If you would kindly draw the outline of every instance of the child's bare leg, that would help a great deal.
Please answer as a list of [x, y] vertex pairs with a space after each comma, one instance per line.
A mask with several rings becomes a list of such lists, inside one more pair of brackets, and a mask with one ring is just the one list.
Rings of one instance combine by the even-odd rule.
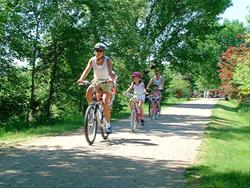
[[130, 109], [132, 112], [133, 106], [133, 100], [131, 98], [129, 102]]
[[144, 115], [143, 108], [143, 101], [141, 99], [139, 102], [139, 106], [142, 119], [143, 119]]
[[143, 101], [141, 100], [139, 101], [139, 105], [141, 116], [141, 125], [144, 126], [144, 118], [143, 105]]

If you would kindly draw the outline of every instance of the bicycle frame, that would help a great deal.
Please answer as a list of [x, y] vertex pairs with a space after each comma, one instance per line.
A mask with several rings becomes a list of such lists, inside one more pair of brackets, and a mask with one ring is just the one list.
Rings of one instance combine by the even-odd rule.
[[140, 122], [141, 118], [140, 110], [138, 106], [139, 101], [138, 96], [140, 95], [130, 93], [126, 93], [127, 96], [131, 97], [130, 100], [132, 100], [133, 106], [133, 108], [131, 110], [130, 123], [131, 129], [134, 133], [135, 131], [138, 126]]
[[131, 110], [136, 112], [136, 121], [139, 123], [141, 119], [141, 117], [140, 110], [138, 105], [139, 101], [138, 99], [134, 99], [133, 102], [133, 109]]
[[159, 111], [159, 105], [157, 108], [157, 101], [159, 101], [159, 97], [149, 97], [150, 102], [149, 105], [149, 115], [151, 119], [155, 119], [159, 117], [159, 113], [158, 109]]

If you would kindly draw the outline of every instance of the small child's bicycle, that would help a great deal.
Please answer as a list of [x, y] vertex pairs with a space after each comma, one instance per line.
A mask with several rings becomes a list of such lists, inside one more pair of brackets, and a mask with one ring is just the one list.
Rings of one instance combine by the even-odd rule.
[[142, 117], [141, 116], [140, 110], [138, 105], [139, 103], [139, 97], [138, 99], [139, 95], [138, 94], [128, 93], [124, 92], [126, 93], [122, 93], [126, 96], [130, 97], [132, 99], [133, 103], [133, 107], [131, 111], [130, 122], [130, 124], [132, 132], [135, 132], [136, 130], [139, 126], [141, 122]]
[[149, 113], [149, 117], [153, 120], [159, 118], [160, 113], [159, 104], [156, 103], [159, 101], [160, 97], [148, 97], [149, 101], [148, 112]]

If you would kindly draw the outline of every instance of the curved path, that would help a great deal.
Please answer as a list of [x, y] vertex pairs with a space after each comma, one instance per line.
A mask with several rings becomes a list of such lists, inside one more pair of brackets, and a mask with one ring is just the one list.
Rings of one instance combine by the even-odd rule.
[[107, 141], [102, 140], [100, 134], [97, 136], [97, 140], [93, 146], [88, 146], [83, 135], [83, 130], [62, 134], [64, 135], [42, 137], [27, 141], [10, 148], [0, 148], [0, 188], [22, 187], [25, 188], [34, 187], [38, 188], [43, 187], [56, 187], [113, 188], [147, 188], [184, 187], [184, 175], [185, 169], [193, 163], [198, 152], [204, 129], [208, 123], [212, 108], [217, 101], [214, 99], [201, 99], [173, 106], [162, 110], [162, 115], [159, 119], [154, 121], [146, 119], [145, 129], [139, 129], [136, 133], [132, 133], [129, 128], [129, 124], [128, 120], [119, 121], [113, 124], [113, 133]]

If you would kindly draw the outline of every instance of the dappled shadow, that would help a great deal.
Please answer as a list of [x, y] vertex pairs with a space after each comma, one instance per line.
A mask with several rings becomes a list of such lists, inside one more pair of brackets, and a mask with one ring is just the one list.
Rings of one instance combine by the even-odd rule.
[[182, 104], [177, 104], [170, 106], [172, 107], [179, 108], [183, 108], [198, 109], [212, 109], [214, 105], [215, 104], [205, 104], [199, 103], [201, 104], [190, 103], [192, 104], [186, 103], [180, 103]]
[[141, 139], [137, 138], [139, 139], [128, 138], [124, 138], [114, 139], [114, 138], [110, 140], [105, 141], [110, 145], [126, 145], [130, 144], [135, 145], [152, 146], [158, 146], [158, 144], [153, 143], [152, 144], [151, 139]]
[[195, 138], [199, 139], [202, 134], [205, 127], [209, 121], [209, 120], [208, 116], [207, 118], [203, 116], [185, 115], [174, 115], [176, 116], [170, 115], [162, 115], [160, 119], [154, 124], [149, 124], [149, 131], [152, 133], [157, 134], [160, 136], [179, 136], [187, 138]]
[[214, 123], [220, 126], [231, 125], [238, 125], [239, 123], [238, 121], [230, 119], [230, 120], [219, 117], [215, 115], [214, 114], [211, 118], [211, 123]]
[[220, 108], [226, 111], [237, 112], [238, 109], [233, 107], [228, 106], [220, 104], [216, 104], [216, 108]]
[[21, 148], [15, 148], [15, 150], [1, 151], [0, 160], [0, 188], [19, 187], [23, 187], [27, 188], [32, 187], [83, 187], [100, 188], [104, 187], [110, 188], [114, 187], [129, 188], [174, 187], [182, 187], [183, 183], [182, 174], [186, 165], [183, 161], [176, 161], [128, 158], [119, 156], [107, 155], [97, 153], [91, 148], [87, 149], [79, 148], [67, 149], [61, 150], [60, 147], [52, 149], [46, 146], [35, 148], [31, 147], [27, 149]]
[[250, 186], [250, 176], [249, 172], [238, 171], [236, 170], [232, 171], [228, 170], [225, 172], [221, 172], [210, 167], [201, 165], [198, 165], [188, 169], [185, 174], [188, 179], [188, 183], [189, 187], [202, 187], [206, 188], [215, 187], [230, 187], [235, 188], [233, 187], [242, 188], [249, 188]]
[[[156, 120], [152, 120], [148, 118], [145, 119], [145, 128], [139, 130], [138, 133], [143, 134], [151, 135], [152, 134], [156, 136], [162, 137], [165, 136], [178, 136], [186, 138], [189, 138], [200, 139], [200, 136], [202, 136], [204, 128], [205, 128], [209, 121], [209, 117], [200, 116], [188, 115], [169, 115], [165, 114], [160, 116], [160, 118]], [[125, 131], [132, 132], [129, 128], [129, 120], [125, 120], [127, 121], [118, 122], [114, 126], [114, 131], [123, 132], [127, 132]]]
[[[230, 121], [222, 118], [219, 118], [215, 116], [212, 117], [213, 120], [211, 124], [207, 129], [207, 134], [213, 138], [227, 140], [238, 139], [236, 140], [248, 139], [250, 135], [250, 127], [246, 125], [244, 126], [239, 126], [234, 127], [235, 125], [239, 125], [239, 122], [231, 120]], [[241, 135], [246, 135], [244, 136]]]

